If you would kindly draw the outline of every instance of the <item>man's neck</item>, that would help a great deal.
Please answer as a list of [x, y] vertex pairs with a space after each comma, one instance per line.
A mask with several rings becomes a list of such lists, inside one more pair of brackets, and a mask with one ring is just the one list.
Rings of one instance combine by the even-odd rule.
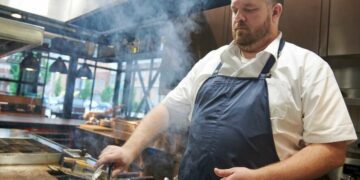
[[261, 40], [255, 43], [248, 46], [241, 46], [239, 47], [243, 56], [248, 59], [251, 59], [255, 57], [257, 53], [261, 52], [263, 50], [275, 39], [276, 39], [279, 33], [280, 32], [276, 32], [271, 34], [270, 35], [265, 37]]

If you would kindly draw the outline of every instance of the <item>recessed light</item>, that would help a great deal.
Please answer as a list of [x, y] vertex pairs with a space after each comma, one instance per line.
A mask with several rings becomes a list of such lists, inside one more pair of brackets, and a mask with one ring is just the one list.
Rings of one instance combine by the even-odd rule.
[[17, 13], [12, 13], [11, 16], [15, 18], [20, 19], [22, 18], [22, 15]]

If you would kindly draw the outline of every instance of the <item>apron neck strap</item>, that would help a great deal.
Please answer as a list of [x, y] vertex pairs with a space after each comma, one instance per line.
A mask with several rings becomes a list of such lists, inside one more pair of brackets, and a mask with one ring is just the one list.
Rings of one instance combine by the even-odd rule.
[[[272, 55], [271, 54], [267, 61], [263, 69], [262, 70], [260, 75], [263, 74], [269, 74], [270, 71], [272, 67], [275, 63], [275, 57]], [[279, 47], [277, 53], [277, 58], [279, 58], [281, 54], [281, 52], [285, 44], [285, 41], [282, 37], [279, 44]]]

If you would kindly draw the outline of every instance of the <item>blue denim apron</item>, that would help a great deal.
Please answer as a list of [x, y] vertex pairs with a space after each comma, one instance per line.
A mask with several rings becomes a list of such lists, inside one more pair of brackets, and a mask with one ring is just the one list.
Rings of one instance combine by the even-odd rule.
[[[217, 75], [222, 65], [221, 62], [217, 67], [212, 76], [205, 81], [199, 90], [196, 97], [188, 139], [188, 143], [180, 166], [179, 175], [179, 179], [184, 180], [198, 180], [219, 179], [214, 172], [215, 167], [223, 169], [235, 167], [245, 167], [253, 169], [262, 167], [269, 164], [279, 161], [276, 151], [274, 143], [270, 118], [267, 83], [265, 78], [269, 78], [271, 68], [275, 62], [274, 56], [270, 56], [260, 74], [259, 77], [249, 78], [242, 78]], [[281, 39], [278, 51], [278, 58], [285, 43], [284, 39]]]

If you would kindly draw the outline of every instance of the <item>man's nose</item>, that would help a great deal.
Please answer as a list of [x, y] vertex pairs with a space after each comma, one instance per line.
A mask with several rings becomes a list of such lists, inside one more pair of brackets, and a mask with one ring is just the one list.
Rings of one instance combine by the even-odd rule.
[[242, 22], [246, 21], [246, 20], [245, 16], [241, 13], [240, 12], [239, 10], [237, 13], [233, 13], [233, 20], [234, 18], [235, 22], [237, 22], [244, 21]]

